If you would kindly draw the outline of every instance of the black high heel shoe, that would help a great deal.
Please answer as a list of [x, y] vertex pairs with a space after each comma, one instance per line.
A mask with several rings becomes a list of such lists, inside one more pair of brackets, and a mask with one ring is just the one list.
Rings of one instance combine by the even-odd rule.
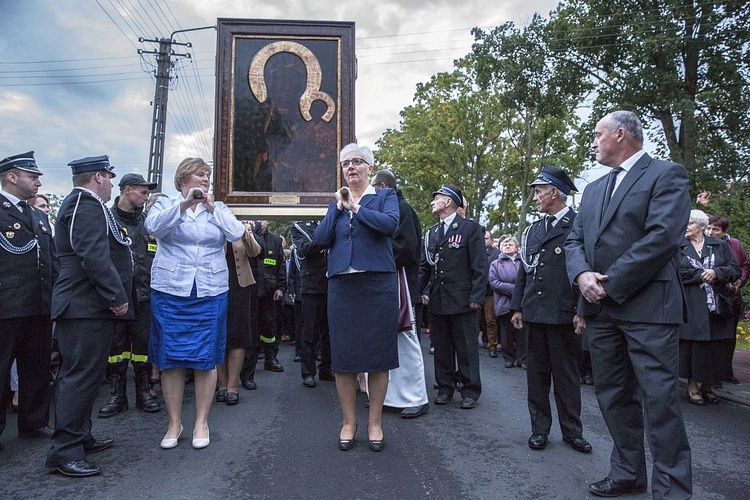
[[355, 430], [354, 434], [351, 439], [346, 440], [344, 439], [339, 439], [338, 446], [341, 451], [346, 451], [350, 450], [355, 446], [356, 442], [355, 438], [357, 430], [357, 426], [355, 424]]

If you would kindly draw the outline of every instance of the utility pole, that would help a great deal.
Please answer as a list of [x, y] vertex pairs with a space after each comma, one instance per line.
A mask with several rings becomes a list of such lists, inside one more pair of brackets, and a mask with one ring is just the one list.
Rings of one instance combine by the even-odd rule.
[[157, 62], [155, 91], [153, 103], [153, 115], [149, 159], [148, 178], [149, 182], [157, 182], [156, 190], [160, 192], [162, 188], [163, 166], [165, 143], [167, 109], [169, 89], [171, 74], [174, 64], [171, 60], [171, 56], [191, 58], [189, 53], [177, 54], [173, 52], [172, 45], [182, 45], [191, 48], [191, 43], [183, 43], [175, 42], [172, 38], [168, 39], [162, 38], [158, 40], [146, 39], [140, 37], [139, 42], [159, 43], [159, 49], [150, 51], [139, 49], [138, 54], [155, 54]]

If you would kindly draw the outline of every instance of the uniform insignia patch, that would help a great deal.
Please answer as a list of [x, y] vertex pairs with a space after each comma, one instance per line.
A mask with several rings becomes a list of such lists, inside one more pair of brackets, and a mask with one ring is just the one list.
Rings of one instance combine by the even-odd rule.
[[561, 247], [556, 247], [554, 251], [556, 255], [557, 253], [558, 255], [562, 253], [562, 251]]
[[3, 207], [8, 208], [12, 207], [11, 206], [11, 204], [7, 201], [3, 203]]
[[10, 239], [14, 238], [15, 234], [13, 231], [6, 231], [5, 234], [6, 238]]

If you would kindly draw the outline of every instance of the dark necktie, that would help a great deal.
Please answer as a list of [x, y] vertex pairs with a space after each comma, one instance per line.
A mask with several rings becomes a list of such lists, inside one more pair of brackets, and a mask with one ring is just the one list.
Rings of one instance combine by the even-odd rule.
[[29, 226], [33, 228], [33, 225], [31, 215], [31, 209], [27, 202], [23, 200], [22, 200], [18, 202], [18, 205], [21, 209], [23, 213], [25, 220]]
[[441, 221], [439, 224], [438, 235], [438, 243], [442, 241], [445, 235], [445, 231], [444, 228], [445, 224]]
[[603, 200], [601, 215], [603, 218], [608, 206], [614, 190], [616, 184], [616, 180], [619, 173], [623, 171], [622, 167], [617, 167], [612, 169], [610, 173], [608, 174], [609, 176], [606, 188], [605, 196]]
[[548, 235], [551, 231], [553, 227], [553, 223], [555, 219], [555, 216], [551, 215], [546, 215], [545, 218], [545, 230]]

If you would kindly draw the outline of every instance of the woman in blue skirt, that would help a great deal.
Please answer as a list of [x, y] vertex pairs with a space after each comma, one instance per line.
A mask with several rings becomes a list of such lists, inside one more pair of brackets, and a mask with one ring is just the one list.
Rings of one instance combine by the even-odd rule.
[[201, 158], [187, 158], [180, 163], [175, 174], [175, 186], [181, 194], [177, 199], [160, 198], [149, 211], [145, 224], [148, 231], [157, 237], [157, 252], [152, 266], [151, 289], [151, 306], [152, 314], [149, 359], [162, 370], [161, 385], [169, 419], [169, 427], [160, 445], [164, 450], [176, 447], [182, 430], [181, 413], [186, 367], [195, 370], [196, 421], [193, 432], [192, 446], [197, 449], [204, 448], [210, 443], [207, 419], [216, 383], [216, 365], [223, 363], [225, 355], [227, 310], [228, 270], [225, 254], [225, 243], [242, 239], [244, 228], [225, 204], [215, 201], [210, 191], [210, 168]]
[[377, 191], [368, 183], [374, 159], [370, 149], [349, 143], [340, 153], [343, 177], [348, 185], [335, 193], [336, 201], [330, 203], [326, 216], [314, 232], [314, 240], [329, 249], [328, 264], [328, 312], [332, 358], [332, 369], [336, 374], [336, 384], [344, 421], [339, 436], [339, 449], [346, 451], [354, 446], [356, 429], [355, 404], [358, 372], [368, 372], [370, 400], [368, 427], [369, 448], [374, 451], [383, 450], [382, 409], [388, 384], [388, 371], [398, 367], [397, 337], [399, 304], [396, 268], [392, 248], [392, 239], [399, 224], [399, 209], [395, 190], [386, 188]]

